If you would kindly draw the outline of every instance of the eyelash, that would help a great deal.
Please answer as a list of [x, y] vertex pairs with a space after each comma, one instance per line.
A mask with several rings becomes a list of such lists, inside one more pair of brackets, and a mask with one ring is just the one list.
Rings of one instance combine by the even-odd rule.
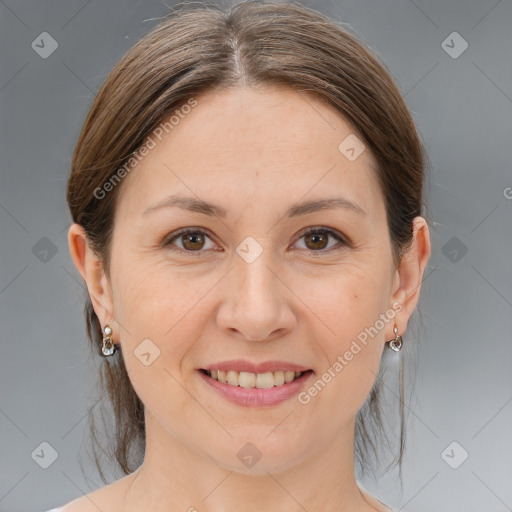
[[[332, 229], [321, 227], [315, 227], [307, 230], [300, 235], [297, 241], [308, 235], [314, 234], [325, 233], [333, 237], [343, 246], [349, 246], [350, 244], [338, 233]], [[173, 241], [182, 236], [188, 234], [196, 234], [200, 233], [205, 235], [211, 239], [211, 238], [203, 229], [197, 228], [185, 228], [172, 234], [164, 241], [163, 245], [166, 247], [171, 246]], [[179, 249], [181, 248], [175, 249], [171, 248], [170, 250], [174, 252], [191, 254], [197, 257], [201, 255], [204, 251], [194, 251]], [[333, 250], [337, 250], [341, 248], [335, 249], [331, 248], [317, 251], [311, 250], [307, 250], [312, 256], [320, 256], [323, 254], [332, 252]]]

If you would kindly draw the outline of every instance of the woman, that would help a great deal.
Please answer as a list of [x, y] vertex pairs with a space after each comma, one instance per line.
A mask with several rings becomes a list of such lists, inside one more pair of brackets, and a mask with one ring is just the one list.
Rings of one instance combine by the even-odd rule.
[[[61, 512], [92, 511], [240, 510], [363, 512], [391, 510], [355, 481], [355, 462], [367, 468], [372, 440], [370, 425], [378, 418], [379, 369], [385, 353], [401, 359], [402, 338], [418, 302], [422, 277], [430, 254], [429, 224], [421, 214], [426, 156], [409, 111], [384, 66], [356, 38], [326, 16], [294, 3], [243, 2], [225, 11], [219, 7], [194, 5], [179, 8], [134, 46], [114, 68], [94, 100], [75, 150], [66, 194], [74, 223], [68, 233], [71, 256], [88, 288], [86, 310], [89, 338], [104, 360], [100, 379], [112, 402], [116, 421], [115, 457], [126, 475], [122, 479], [64, 505]], [[129, 457], [139, 442], [138, 460]]]

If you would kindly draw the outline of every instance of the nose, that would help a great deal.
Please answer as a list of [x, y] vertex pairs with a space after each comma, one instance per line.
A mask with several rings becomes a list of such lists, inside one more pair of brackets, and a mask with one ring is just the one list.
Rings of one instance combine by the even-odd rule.
[[234, 267], [226, 278], [224, 285], [223, 295], [224, 299], [217, 313], [217, 323], [218, 327], [242, 339], [254, 341], [269, 341], [277, 337], [281, 337], [292, 330], [296, 324], [296, 318], [291, 302], [294, 296], [286, 283], [282, 271], [264, 252], [254, 261], [249, 263], [240, 258], [235, 258]]

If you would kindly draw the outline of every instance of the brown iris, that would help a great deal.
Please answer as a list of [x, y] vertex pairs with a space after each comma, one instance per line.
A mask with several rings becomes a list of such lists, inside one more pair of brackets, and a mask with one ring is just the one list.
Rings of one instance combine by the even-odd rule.
[[[304, 235], [305, 242], [308, 247], [313, 250], [323, 249], [327, 246], [328, 240], [329, 235], [325, 232], [315, 232]], [[312, 247], [307, 244], [310, 240], [313, 245]]]
[[201, 249], [205, 242], [204, 236], [199, 232], [193, 232], [187, 233], [182, 235], [182, 239], [183, 247], [188, 250], [197, 250]]

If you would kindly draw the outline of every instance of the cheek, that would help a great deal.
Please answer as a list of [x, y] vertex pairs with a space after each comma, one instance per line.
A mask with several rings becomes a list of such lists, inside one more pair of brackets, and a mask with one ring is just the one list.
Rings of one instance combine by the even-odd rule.
[[300, 288], [300, 296], [306, 298], [305, 302], [324, 324], [324, 333], [330, 333], [329, 352], [343, 349], [346, 343], [355, 338], [367, 328], [373, 326], [386, 309], [389, 301], [389, 292], [390, 284], [388, 276], [377, 265], [358, 263], [348, 263], [339, 267], [328, 276], [318, 277], [307, 280], [307, 286]]
[[[190, 347], [191, 340], [197, 339], [200, 335], [198, 324], [190, 320], [197, 314], [198, 306], [194, 307], [201, 295], [196, 288], [192, 291], [178, 275], [154, 265], [149, 269], [141, 265], [135, 265], [130, 267], [119, 265], [116, 304], [116, 313], [122, 326], [121, 340], [123, 360], [132, 385], [138, 395], [145, 405], [154, 415], [159, 416], [164, 411], [173, 416], [192, 407], [190, 396], [184, 391], [181, 364]], [[168, 419], [163, 424], [170, 424]]]
[[207, 292], [209, 284], [208, 280], [196, 280], [191, 287], [190, 276], [186, 273], [169, 267], [168, 263], [156, 263], [146, 264], [142, 262], [132, 265], [125, 265], [119, 264], [118, 271], [116, 306], [116, 312], [126, 325], [128, 330], [147, 335], [143, 332], [152, 333], [155, 339], [163, 342], [166, 338], [173, 337], [173, 331], [181, 331], [185, 322], [181, 322], [188, 314], [195, 313], [199, 308], [199, 298]]
[[317, 341], [322, 350], [324, 358], [324, 370], [316, 377], [328, 382], [324, 388], [319, 384], [326, 403], [330, 402], [340, 406], [339, 414], [352, 415], [360, 408], [373, 385], [378, 371], [382, 354], [385, 329], [393, 320], [386, 310], [389, 298], [387, 294], [389, 284], [386, 280], [385, 275], [377, 272], [372, 266], [351, 265], [339, 273], [340, 277], [332, 281], [328, 288], [322, 293], [316, 288], [308, 294], [308, 306], [313, 301], [312, 309], [322, 320], [316, 334]]
[[207, 300], [202, 300], [214, 286], [218, 279], [214, 274], [191, 280], [190, 273], [170, 268], [168, 264], [152, 263], [150, 266], [141, 262], [140, 265], [118, 266], [118, 293], [116, 299], [116, 311], [123, 326], [121, 342], [123, 347], [122, 353], [127, 371], [134, 388], [147, 407], [157, 414], [163, 407], [174, 413], [194, 410], [195, 404], [184, 390], [191, 370], [189, 360], [197, 341], [204, 337], [204, 326], [211, 314]]

